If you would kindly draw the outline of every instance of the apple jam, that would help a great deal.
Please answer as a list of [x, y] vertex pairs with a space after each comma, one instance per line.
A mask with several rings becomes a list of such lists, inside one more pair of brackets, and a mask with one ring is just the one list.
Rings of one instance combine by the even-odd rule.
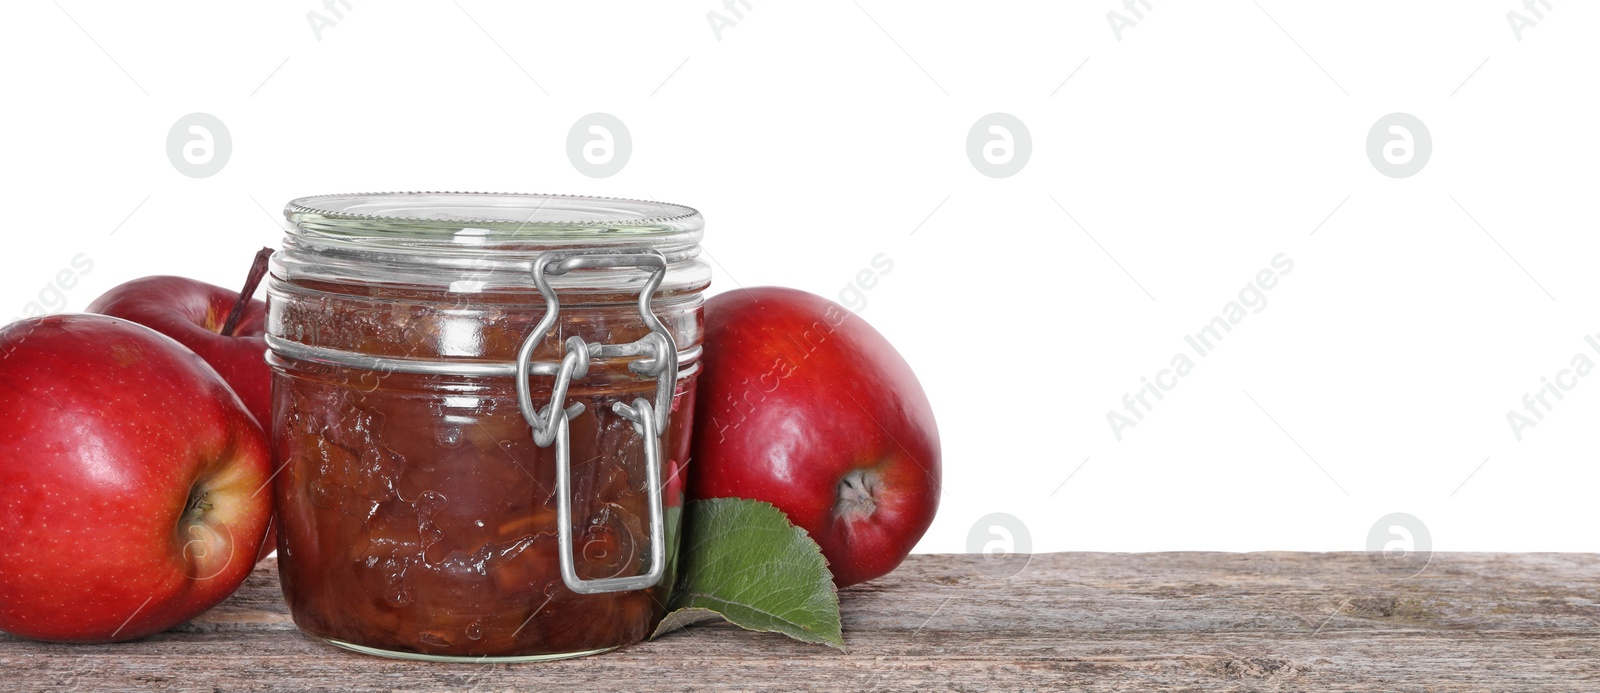
[[[701, 218], [688, 208], [658, 203], [517, 195], [397, 194], [304, 198], [285, 211], [294, 226], [274, 261], [269, 293], [269, 360], [273, 365], [274, 492], [279, 524], [279, 568], [285, 596], [298, 627], [335, 644], [377, 654], [428, 659], [544, 659], [592, 653], [640, 641], [663, 616], [674, 574], [684, 466], [689, 452], [703, 293], [710, 272], [697, 258]], [[563, 401], [543, 410], [553, 428], [562, 408], [581, 403], [583, 411], [565, 418], [568, 461], [540, 442], [519, 399], [514, 369], [520, 349], [549, 311], [529, 269], [542, 252], [581, 253], [643, 253], [664, 258], [658, 271], [619, 266], [581, 267], [549, 279], [560, 306], [547, 334], [531, 346], [530, 363], [559, 364], [576, 336], [591, 345], [633, 344], [658, 331], [676, 349], [678, 365], [668, 392], [638, 363], [653, 356], [590, 349], [586, 372], [572, 376]], [[613, 405], [651, 403], [664, 393], [666, 423], [657, 439]], [[569, 468], [570, 578], [562, 575], [561, 517], [557, 478], [563, 463]], [[550, 404], [558, 374], [531, 373], [527, 385], [536, 410]], [[646, 445], [659, 444], [659, 513], [653, 513]], [[652, 584], [617, 589], [618, 578], [646, 575], [654, 565], [661, 577]], [[641, 311], [640, 291], [650, 291], [651, 321]], [[660, 522], [660, 543], [652, 542], [652, 524]]]

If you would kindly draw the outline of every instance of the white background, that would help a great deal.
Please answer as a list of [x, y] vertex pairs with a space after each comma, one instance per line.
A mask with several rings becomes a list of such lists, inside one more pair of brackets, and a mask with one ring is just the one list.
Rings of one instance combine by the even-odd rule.
[[[31, 309], [78, 310], [114, 284], [148, 274], [181, 274], [235, 287], [256, 248], [277, 242], [280, 206], [297, 195], [374, 190], [452, 189], [587, 193], [681, 201], [705, 212], [717, 290], [780, 283], [835, 297], [880, 252], [893, 261], [861, 310], [919, 371], [941, 421], [947, 495], [920, 551], [964, 551], [977, 518], [1000, 511], [1021, 519], [1036, 550], [1360, 550], [1379, 516], [1404, 511], [1424, 520], [1438, 550], [1596, 550], [1600, 377], [1584, 378], [1518, 441], [1505, 416], [1579, 353], [1600, 361], [1583, 336], [1600, 332], [1596, 297], [1597, 10], [1593, 3], [1554, 0], [1541, 20], [1509, 0], [1320, 3], [1244, 0], [1153, 3], [1140, 20], [1119, 1], [969, 3], [959, 8], [879, 0], [736, 4], [737, 14], [710, 0], [647, 3], [359, 2], [334, 14], [319, 1], [131, 3], [24, 0], [0, 23], [7, 231], [0, 267], [0, 320]], [[1279, 252], [1295, 266], [1208, 356], [1119, 441], [1105, 416], [1158, 371]], [[164, 151], [168, 128], [189, 112], [211, 113], [229, 128], [233, 155], [215, 177], [181, 176]], [[585, 177], [566, 156], [568, 128], [592, 111], [618, 116], [632, 134], [633, 156], [618, 175]], [[1368, 129], [1393, 111], [1416, 115], [1433, 137], [1429, 163], [1409, 179], [1382, 176], [1365, 152]], [[966, 155], [967, 130], [988, 112], [1012, 113], [1028, 127], [1033, 153], [1018, 175], [983, 176]], [[1515, 35], [1507, 20], [1512, 9], [1538, 23]], [[1113, 10], [1135, 22], [1116, 35], [1106, 15]], [[86, 274], [70, 269], [78, 253], [93, 262]], [[317, 37], [307, 14], [332, 20]], [[713, 32], [709, 11], [731, 20]]]

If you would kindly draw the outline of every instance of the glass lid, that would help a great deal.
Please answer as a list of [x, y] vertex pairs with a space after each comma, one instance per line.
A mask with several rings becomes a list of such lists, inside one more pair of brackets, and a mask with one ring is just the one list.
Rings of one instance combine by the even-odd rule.
[[[309, 280], [447, 288], [450, 292], [484, 291], [496, 289], [532, 290], [531, 265], [542, 253], [554, 250], [591, 249], [598, 251], [646, 249], [661, 253], [670, 265], [662, 291], [704, 286], [710, 279], [710, 267], [698, 259], [705, 221], [696, 209], [672, 203], [599, 197], [505, 193], [393, 192], [310, 196], [290, 201], [283, 212], [292, 225], [272, 263], [274, 276], [285, 281]], [[621, 289], [632, 290], [651, 276], [632, 268], [590, 268], [551, 278], [554, 286], [595, 291]]]
[[697, 234], [704, 228], [700, 212], [686, 206], [662, 202], [598, 197], [509, 193], [401, 192], [307, 196], [287, 203], [283, 214], [298, 230], [318, 235], [475, 244], [509, 241], [573, 240], [577, 238], [628, 237]]

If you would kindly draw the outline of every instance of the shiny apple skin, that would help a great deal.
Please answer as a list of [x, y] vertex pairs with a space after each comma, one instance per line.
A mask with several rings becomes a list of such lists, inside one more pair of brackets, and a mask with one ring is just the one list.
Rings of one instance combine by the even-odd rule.
[[173, 276], [153, 276], [130, 281], [113, 288], [90, 304], [86, 311], [126, 319], [151, 328], [174, 339], [200, 356], [222, 376], [264, 428], [271, 427], [271, 372], [265, 360], [266, 303], [258, 299], [250, 300], [232, 336], [223, 336], [220, 332], [238, 297], [238, 292], [196, 280]]
[[931, 525], [940, 499], [941, 460], [938, 430], [930, 402], [909, 365], [881, 334], [843, 306], [805, 292], [777, 286], [728, 291], [709, 300], [705, 308], [706, 330], [689, 476], [690, 498], [736, 497], [765, 501], [778, 507], [818, 542], [839, 588], [883, 576], [897, 567]]
[[[196, 280], [173, 276], [153, 276], [130, 281], [113, 288], [89, 304], [87, 311], [126, 319], [151, 328], [174, 339], [200, 356], [222, 376], [265, 430], [271, 430], [271, 371], [265, 360], [266, 303], [254, 298], [247, 303], [241, 319], [230, 337], [220, 333], [237, 299], [237, 292]], [[276, 531], [269, 528], [259, 558], [263, 558], [276, 549]]]
[[56, 315], [19, 321], [0, 330], [0, 463], [0, 630], [23, 637], [57, 642], [112, 642], [129, 640], [170, 629], [230, 596], [250, 573], [271, 515], [269, 446], [263, 430], [220, 376], [203, 359], [169, 338], [135, 323], [100, 315]]

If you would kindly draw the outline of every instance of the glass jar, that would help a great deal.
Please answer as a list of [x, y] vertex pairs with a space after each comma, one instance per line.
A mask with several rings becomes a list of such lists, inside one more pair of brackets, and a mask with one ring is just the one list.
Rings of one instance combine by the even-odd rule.
[[683, 466], [687, 461], [708, 266], [698, 258], [703, 218], [689, 207], [645, 201], [508, 194], [398, 193], [319, 196], [294, 200], [284, 210], [293, 227], [271, 263], [268, 356], [273, 372], [273, 426], [280, 579], [293, 617], [302, 630], [342, 647], [380, 655], [432, 660], [538, 660], [591, 654], [642, 640], [664, 614], [677, 556]]

